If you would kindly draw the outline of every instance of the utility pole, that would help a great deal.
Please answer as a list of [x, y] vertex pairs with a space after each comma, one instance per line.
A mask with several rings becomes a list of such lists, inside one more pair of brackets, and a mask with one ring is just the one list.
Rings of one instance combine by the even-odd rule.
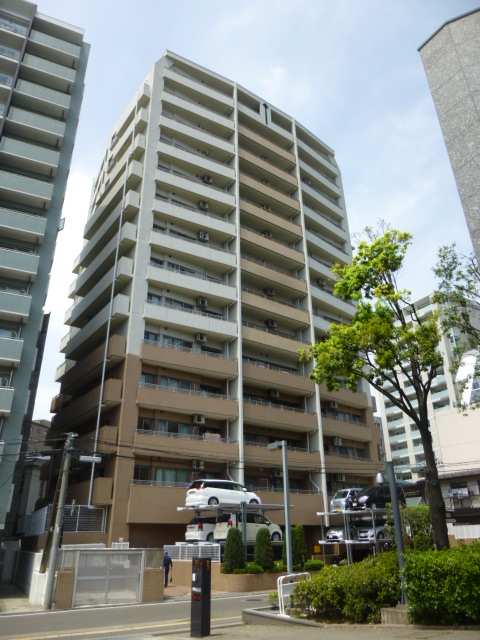
[[71, 456], [74, 451], [73, 441], [78, 435], [74, 433], [68, 433], [64, 448], [60, 473], [61, 483], [52, 541], [50, 556], [48, 564], [48, 572], [45, 589], [44, 609], [50, 609], [52, 603], [56, 569], [60, 540], [63, 522], [64, 510], [66, 499]]

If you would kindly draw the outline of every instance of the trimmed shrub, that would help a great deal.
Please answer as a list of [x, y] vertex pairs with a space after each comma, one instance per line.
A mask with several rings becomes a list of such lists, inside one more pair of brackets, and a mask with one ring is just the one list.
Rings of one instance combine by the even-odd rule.
[[302, 524], [295, 525], [295, 530], [297, 542], [297, 546], [298, 554], [300, 559], [300, 563], [303, 565], [307, 559], [307, 548], [305, 530]]
[[258, 564], [254, 562], [247, 565], [245, 572], [248, 574], [257, 574], [264, 573], [264, 569]]
[[312, 560], [310, 559], [305, 562], [304, 567], [305, 571], [317, 571], [322, 570], [324, 566], [324, 562], [321, 560]]
[[[235, 575], [243, 575], [247, 573], [246, 568], [241, 569], [239, 568], [235, 568], [232, 573]], [[225, 570], [224, 573], [226, 573]]]
[[480, 623], [480, 542], [476, 541], [471, 544], [446, 550], [421, 553], [411, 553], [406, 556], [404, 572], [410, 607], [410, 615], [413, 622], [425, 624], [463, 625]]
[[258, 530], [256, 536], [254, 550], [254, 562], [264, 570], [271, 570], [274, 566], [274, 556], [273, 549], [270, 537], [270, 533], [268, 529], [263, 527]]
[[327, 566], [309, 581], [301, 581], [295, 587], [290, 599], [291, 606], [301, 610], [303, 615], [324, 622], [349, 622], [353, 623], [380, 622], [381, 608], [395, 605], [400, 598], [400, 580], [396, 556], [394, 552], [384, 552], [376, 558], [370, 558], [350, 566]]
[[245, 569], [245, 551], [243, 543], [242, 535], [239, 529], [233, 526], [228, 532], [225, 543], [223, 563], [223, 573], [232, 573], [236, 569]]

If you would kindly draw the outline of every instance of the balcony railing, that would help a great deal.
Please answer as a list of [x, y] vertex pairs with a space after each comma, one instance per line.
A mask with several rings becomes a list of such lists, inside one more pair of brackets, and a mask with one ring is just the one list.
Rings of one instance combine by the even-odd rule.
[[186, 146], [178, 144], [178, 143], [170, 141], [163, 137], [160, 137], [160, 141], [163, 143], [182, 150], [202, 158], [210, 162], [212, 162], [222, 166], [228, 167], [229, 165], [214, 159], [215, 158], [205, 156], [204, 154], [196, 150]]
[[299, 235], [302, 235], [301, 227], [298, 223], [294, 222], [290, 219], [270, 209], [265, 209], [257, 202], [250, 200], [243, 196], [240, 196], [240, 209], [242, 201], [243, 201], [256, 207], [262, 210], [267, 212], [267, 213], [276, 217], [285, 222], [286, 221], [295, 226], [299, 228]]
[[303, 377], [307, 377], [306, 375], [299, 372], [295, 369], [288, 367], [278, 365], [274, 365], [269, 363], [260, 361], [245, 356], [241, 359], [248, 364], [260, 367], [269, 369], [276, 370]]
[[166, 385], [159, 385], [140, 381], [139, 386], [152, 389], [163, 391], [183, 393], [183, 394], [190, 395], [205, 397], [210, 397], [218, 399], [233, 400], [238, 399], [229, 394], [224, 394], [209, 392], [198, 389], [193, 390], [191, 389], [183, 389], [170, 386]]
[[203, 104], [189, 98], [184, 95], [179, 93], [167, 86], [164, 86], [164, 92], [169, 94], [203, 109], [217, 116], [220, 116], [224, 118], [228, 119], [230, 114], [232, 110], [232, 107], [229, 107], [227, 113], [222, 113], [208, 107]]
[[[320, 452], [317, 450], [310, 450], [306, 448], [299, 447], [287, 445], [287, 450], [294, 452], [307, 453], [317, 454]], [[259, 442], [244, 440], [244, 444], [248, 446], [260, 447], [267, 448], [269, 443], [263, 442]]]
[[0, 15], [0, 28], [8, 30], [21, 35], [26, 35], [28, 30], [26, 26], [12, 21]]
[[[137, 434], [148, 435], [162, 437], [166, 437], [187, 439], [192, 440], [211, 441], [225, 443], [231, 443], [230, 437], [220, 437], [220, 435], [215, 433], [208, 433], [200, 435], [196, 434], [184, 434], [165, 432], [154, 430], [142, 429], [138, 428], [136, 431]], [[219, 436], [214, 438], [210, 436]]]
[[296, 305], [291, 303], [285, 302], [277, 298], [270, 296], [264, 294], [248, 288], [242, 286], [242, 291], [253, 294], [257, 296], [283, 305], [292, 308], [298, 309], [307, 312], [309, 311], [307, 309], [303, 309]]
[[[163, 111], [161, 116], [172, 120], [189, 127], [195, 131], [195, 137], [198, 136], [199, 127], [187, 119], [176, 116], [167, 112]], [[223, 141], [227, 141], [232, 135], [233, 131], [228, 133], [226, 136], [220, 136], [209, 131], [204, 129], [199, 129], [207, 135], [212, 136], [212, 137]]]
[[335, 413], [322, 411], [322, 417], [325, 417], [331, 419], [348, 423], [364, 428], [370, 428], [370, 425], [352, 420], [351, 417], [341, 416]]
[[252, 328], [283, 337], [287, 338], [294, 341], [306, 344], [310, 344], [310, 341], [302, 339], [288, 333], [269, 328], [247, 321], [242, 321], [243, 326], [246, 326]]
[[[184, 77], [189, 80], [198, 84], [202, 83], [201, 84], [203, 89], [205, 87], [204, 83], [196, 78], [187, 74], [181, 70], [174, 64], [169, 70], [174, 72], [179, 75]], [[232, 98], [232, 94], [224, 91], [216, 87], [205, 85], [209, 88], [217, 92], [230, 98]], [[232, 89], [233, 92], [233, 86]]]
[[327, 221], [341, 229], [343, 229], [341, 222], [335, 220], [329, 216], [310, 205], [305, 205], [304, 203], [304, 208], [308, 209], [323, 218]]
[[252, 262], [286, 275], [302, 282], [306, 281], [302, 278], [301, 278], [287, 270], [273, 265], [262, 260], [257, 259], [249, 256], [245, 254], [241, 254], [241, 258]]
[[297, 407], [293, 407], [279, 403], [279, 404], [274, 403], [267, 401], [257, 399], [249, 398], [244, 398], [244, 402], [251, 404], [259, 405], [281, 410], [301, 413], [307, 415], [316, 415], [316, 412], [309, 412], [303, 409]]
[[201, 179], [195, 178], [189, 175], [174, 169], [171, 169], [160, 164], [156, 166], [161, 170], [168, 173], [175, 175], [190, 181], [207, 187], [211, 189], [225, 193], [230, 193], [228, 188], [223, 188], [215, 186], [212, 184], [207, 184]]
[[205, 246], [218, 251], [223, 252], [230, 254], [234, 254], [235, 252], [223, 248], [211, 243], [205, 242], [200, 241], [186, 236], [185, 235], [170, 229], [163, 230], [153, 227], [152, 230], [157, 233], [161, 233], [165, 235], [171, 235], [179, 238], [182, 240], [193, 243], [198, 245]]
[[306, 227], [307, 231], [313, 234], [323, 241], [324, 241], [337, 249], [343, 253], [348, 254], [345, 250], [340, 244], [333, 241], [311, 228], [310, 227]]
[[220, 279], [198, 271], [193, 271], [189, 269], [180, 266], [176, 267], [172, 267], [159, 264], [152, 260], [148, 263], [156, 268], [177, 273], [199, 279], [224, 285], [225, 286], [233, 288], [236, 288], [236, 285], [224, 281]]
[[293, 250], [298, 252], [303, 255], [303, 252], [301, 251], [291, 244], [283, 242], [275, 238], [270, 238], [260, 231], [257, 230], [249, 227], [245, 225], [241, 225], [241, 229], [244, 229], [250, 232], [260, 236], [264, 238], [270, 239], [277, 243], [278, 244], [289, 248]]
[[148, 344], [157, 345], [161, 347], [171, 349], [192, 353], [198, 353], [198, 354], [216, 358], [227, 359], [236, 361], [238, 358], [228, 355], [220, 353], [216, 353], [207, 351], [203, 351], [200, 347], [195, 347], [191, 348], [175, 345], [167, 344], [163, 344], [157, 341], [149, 340], [144, 340], [141, 342]]
[[223, 217], [218, 215], [207, 212], [199, 208], [192, 205], [188, 205], [172, 198], [157, 193], [154, 198], [160, 199], [173, 204], [173, 205], [181, 207], [201, 214], [211, 218], [225, 221], [230, 222], [227, 217]]
[[211, 318], [223, 321], [236, 323], [236, 321], [226, 316], [220, 314], [216, 314], [204, 312], [197, 309], [191, 309], [173, 305], [162, 301], [147, 299], [147, 303], [165, 307], [172, 308], [184, 312]]

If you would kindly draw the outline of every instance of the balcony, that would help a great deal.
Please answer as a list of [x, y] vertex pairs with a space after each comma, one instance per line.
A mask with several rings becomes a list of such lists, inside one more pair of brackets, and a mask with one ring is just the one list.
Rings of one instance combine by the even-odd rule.
[[291, 131], [284, 128], [271, 121], [266, 126], [264, 113], [258, 113], [248, 106], [237, 101], [237, 106], [239, 118], [239, 124], [253, 131], [258, 133], [259, 136], [263, 137], [261, 132], [265, 132], [269, 139], [282, 148], [292, 147], [293, 141], [293, 135]]
[[289, 245], [270, 237], [271, 233], [267, 228], [263, 231], [258, 231], [242, 226], [240, 232], [242, 252], [256, 255], [260, 258], [264, 258], [266, 262], [277, 263], [284, 269], [292, 271], [299, 268], [305, 263], [304, 254], [299, 250], [294, 248]]
[[197, 375], [204, 375], [210, 378], [221, 379], [226, 379], [238, 375], [238, 363], [237, 359], [230, 358], [221, 354], [215, 354], [192, 349], [171, 347], [149, 342], [143, 342], [142, 344], [140, 357], [143, 362], [157, 366], [162, 366], [175, 368], [176, 370], [187, 371]]
[[292, 275], [281, 269], [257, 259], [247, 256], [242, 256], [241, 261], [241, 265], [242, 273], [252, 276], [257, 280], [261, 278], [269, 283], [272, 287], [276, 287], [280, 286], [290, 290], [294, 294], [298, 297], [307, 293], [307, 286], [305, 281]]
[[235, 181], [235, 172], [234, 168], [225, 164], [214, 161], [197, 151], [198, 142], [195, 142], [195, 148], [191, 148], [187, 146], [172, 142], [162, 137], [157, 146], [157, 152], [162, 155], [162, 160], [168, 157], [168, 161], [180, 169], [202, 175], [204, 174], [212, 177], [214, 186], [225, 189], [230, 184]]
[[364, 409], [370, 406], [368, 398], [366, 394], [360, 391], [354, 392], [345, 388], [341, 388], [338, 390], [329, 392], [326, 387], [325, 382], [318, 386], [322, 400], [327, 398], [330, 400], [336, 401], [339, 405]]
[[[84, 233], [84, 238], [88, 240], [92, 239], [101, 225], [104, 223], [106, 216], [106, 211], [108, 211], [105, 206], [103, 206], [96, 209], [94, 213], [89, 217], [86, 223]], [[129, 189], [126, 193], [124, 202], [123, 221], [124, 222], [131, 219], [139, 210], [140, 206], [140, 194], [137, 192]], [[119, 217], [121, 212], [121, 203], [115, 208], [116, 216]]]
[[196, 205], [187, 204], [171, 198], [156, 196], [153, 201], [153, 211], [160, 219], [173, 220], [180, 223], [180, 226], [196, 235], [201, 230], [215, 230], [215, 237], [220, 237], [222, 241], [227, 241], [236, 235], [236, 225], [219, 215], [214, 214], [202, 210]]
[[[253, 467], [274, 468], [282, 469], [282, 449], [269, 451], [266, 444], [261, 444], [245, 442], [244, 449], [244, 455], [245, 465]], [[320, 455], [318, 451], [314, 452], [292, 447], [287, 447], [288, 466], [289, 470], [298, 471], [308, 471], [319, 470], [321, 467]]]
[[4, 285], [0, 285], [0, 318], [20, 322], [26, 322], [29, 316], [32, 297], [25, 292], [21, 293], [18, 289], [10, 289]]
[[[392, 460], [396, 460], [399, 458], [405, 457], [409, 457], [409, 454], [408, 447], [403, 447], [405, 448], [397, 449], [391, 449], [391, 454]], [[422, 450], [423, 452], [423, 447]]]
[[238, 129], [238, 134], [243, 138], [242, 142], [242, 146], [251, 149], [260, 155], [273, 155], [274, 161], [285, 170], [296, 164], [296, 160], [295, 155], [253, 130], [240, 123]]
[[235, 148], [233, 144], [224, 138], [209, 132], [196, 126], [191, 122], [185, 121], [178, 117], [162, 112], [159, 122], [162, 131], [169, 131], [176, 135], [190, 140], [194, 140], [200, 145], [204, 145], [213, 151], [215, 158], [226, 161], [235, 154]]
[[0, 416], [9, 416], [11, 411], [13, 401], [14, 393], [15, 392], [14, 388], [8, 388], [0, 387]]
[[[218, 439], [201, 436], [185, 437], [172, 436], [158, 432], [137, 431], [134, 440], [133, 453], [137, 456], [155, 456], [156, 450], [161, 457], [167, 455], [172, 458], [181, 460], [190, 459], [206, 459], [210, 462], [230, 463], [238, 461], [238, 444], [229, 442], [219, 436]], [[216, 432], [205, 436], [217, 436]]]
[[23, 79], [19, 79], [15, 86], [14, 92], [16, 105], [27, 109], [29, 108], [54, 117], [60, 119], [65, 118], [68, 114], [70, 108], [71, 96], [67, 94], [51, 89]]
[[[117, 452], [118, 432], [118, 427], [116, 426], [106, 425], [99, 428], [97, 446], [96, 452], [100, 455], [107, 455]], [[81, 437], [75, 441], [75, 446], [77, 450], [94, 451], [95, 433], [93, 430], [90, 434]]]
[[28, 242], [42, 244], [46, 226], [47, 219], [43, 216], [30, 215], [19, 211], [11, 210], [0, 208], [0, 233], [7, 231], [9, 237]]
[[201, 126], [198, 128], [203, 128], [209, 132], [221, 137], [226, 138], [233, 133], [234, 123], [231, 119], [222, 115], [217, 112], [205, 107], [200, 106], [187, 98], [174, 95], [165, 89], [162, 94], [162, 99], [165, 106], [193, 123], [197, 124], [201, 121]]
[[296, 355], [298, 360], [298, 350], [302, 348], [308, 348], [309, 342], [302, 341], [294, 336], [272, 329], [268, 329], [252, 323], [244, 321], [242, 334], [244, 342], [249, 342], [254, 344], [263, 349], [271, 349], [279, 356], [285, 355], [285, 352]]
[[288, 371], [272, 365], [248, 362], [244, 360], [243, 365], [243, 378], [244, 384], [258, 388], [268, 389], [273, 388], [278, 389], [279, 391], [293, 395], [302, 395], [313, 394], [315, 391], [315, 383], [306, 376], [301, 375], [292, 371]]
[[27, 143], [4, 136], [0, 142], [0, 160], [12, 167], [19, 167], [25, 170], [45, 175], [46, 179], [56, 175], [60, 155], [58, 151], [54, 151], [40, 146]]
[[246, 222], [248, 226], [256, 231], [260, 231], [266, 228], [271, 230], [276, 239], [286, 244], [290, 244], [302, 238], [302, 230], [300, 225], [274, 212], [244, 198], [240, 199], [241, 216], [242, 222]]
[[201, 272], [189, 273], [189, 271], [181, 267], [173, 268], [150, 263], [147, 269], [147, 280], [160, 285], [165, 288], [169, 288], [171, 292], [178, 291], [195, 296], [206, 296], [210, 306], [211, 304], [222, 307], [237, 299], [236, 285], [227, 283], [220, 279]]
[[[98, 506], [111, 505], [112, 503], [113, 489], [113, 478], [109, 477], [98, 477], [94, 479], [92, 494], [92, 504]], [[68, 502], [72, 502], [73, 500], [78, 504], [87, 504], [89, 495], [90, 481], [86, 481], [75, 484], [70, 484], [68, 488]]]
[[176, 86], [190, 98], [199, 101], [205, 102], [209, 108], [213, 108], [217, 110], [226, 112], [234, 108], [234, 103], [233, 98], [224, 94], [209, 86], [182, 75], [174, 70], [166, 68], [162, 74], [167, 83]]
[[[100, 376], [105, 353], [105, 344], [103, 343], [92, 352], [86, 355], [75, 364], [67, 368], [63, 365], [61, 375], [57, 375], [56, 382], [62, 381], [62, 389], [69, 390], [85, 386]], [[108, 345], [106, 368], [107, 372], [114, 367], [125, 358], [126, 350], [126, 340], [125, 336], [117, 335], [111, 335]], [[57, 369], [57, 374], [61, 372]]]
[[53, 183], [46, 182], [30, 178], [14, 173], [0, 170], [0, 197], [7, 200], [18, 202], [41, 209], [48, 209], [50, 205], [53, 189]]
[[29, 35], [28, 44], [28, 51], [40, 57], [53, 58], [55, 62], [63, 66], [71, 67], [77, 64], [81, 51], [81, 47], [71, 43], [35, 30], [32, 30]]
[[159, 385], [139, 384], [137, 402], [139, 406], [156, 409], [160, 406], [166, 411], [171, 411], [188, 415], [199, 414], [203, 415], [207, 418], [217, 420], [225, 420], [238, 416], [238, 401], [230, 396], [203, 392], [177, 390]]
[[189, 329], [194, 332], [202, 332], [208, 334], [209, 338], [217, 339], [221, 341], [228, 337], [237, 337], [237, 322], [225, 316], [215, 316], [196, 310], [185, 309], [151, 301], [146, 301], [144, 311], [144, 318], [172, 326], [179, 326], [182, 330]]
[[[240, 172], [239, 179], [240, 183], [240, 187], [246, 190], [245, 196], [248, 197], [250, 191], [253, 195], [253, 200], [260, 198], [262, 201], [266, 198], [275, 202], [280, 209], [287, 209], [291, 216], [300, 211], [300, 206], [299, 201], [271, 187], [251, 176], [243, 172]], [[276, 206], [274, 204], [272, 208]]]
[[21, 280], [26, 280], [35, 281], [38, 269], [39, 260], [39, 256], [27, 251], [14, 248], [7, 248], [0, 243], [0, 273], [7, 277], [14, 278]]
[[11, 107], [8, 114], [8, 132], [18, 137], [27, 138], [40, 143], [57, 147], [61, 147], [65, 131], [66, 125], [65, 121], [59, 120], [16, 107]]
[[172, 191], [179, 196], [193, 201], [204, 200], [208, 202], [213, 200], [227, 207], [235, 207], [235, 195], [225, 190], [219, 189], [207, 185], [202, 181], [180, 172], [164, 167], [158, 167], [155, 173], [155, 180], [160, 186], [168, 191]]
[[372, 431], [374, 427], [367, 424], [361, 423], [348, 422], [341, 419], [335, 414], [331, 413], [325, 414], [322, 413], [322, 431], [324, 436], [327, 435], [350, 439], [356, 441], [369, 442], [373, 440]]
[[[55, 428], [61, 430], [69, 429], [81, 424], [91, 419], [97, 415], [100, 396], [100, 385], [93, 389], [62, 408], [60, 412], [56, 415], [53, 421]], [[122, 398], [122, 381], [118, 379], [110, 378], [105, 381], [103, 393], [102, 410], [102, 414], [121, 404]]]
[[151, 246], [169, 253], [184, 255], [185, 259], [194, 259], [196, 264], [208, 270], [213, 268], [218, 271], [218, 264], [223, 265], [232, 269], [236, 267], [236, 254], [212, 243], [202, 242], [194, 238], [186, 238], [175, 234], [153, 229], [150, 236], [150, 242]]
[[302, 410], [289, 407], [282, 405], [278, 405], [264, 401], [249, 401], [245, 400], [243, 406], [245, 423], [252, 425], [272, 427], [279, 429], [303, 433], [318, 430], [317, 413], [308, 413]]
[[241, 163], [241, 167], [245, 167], [245, 172], [261, 180], [266, 179], [275, 188], [286, 194], [298, 187], [297, 177], [284, 170], [280, 169], [263, 157], [240, 147], [238, 154]]
[[329, 239], [312, 229], [307, 227], [306, 229], [305, 236], [306, 240], [313, 246], [313, 252], [317, 249], [332, 262], [339, 262], [344, 265], [349, 259], [349, 255], [345, 249], [330, 241]]
[[19, 365], [24, 342], [23, 339], [10, 337], [0, 336], [0, 366], [18, 367]]
[[248, 289], [242, 288], [242, 308], [252, 309], [266, 318], [279, 319], [285, 325], [299, 330], [309, 324], [309, 315], [307, 310], [296, 306]]
[[44, 59], [28, 53], [26, 53], [22, 61], [21, 76], [23, 78], [66, 93], [69, 93], [75, 81], [76, 71], [73, 69]]
[[[91, 250], [87, 252], [83, 252], [75, 259], [72, 270], [74, 273], [78, 273], [82, 265], [81, 258], [89, 258], [89, 269], [84, 270], [78, 277], [76, 282], [75, 291], [76, 295], [83, 295], [90, 290], [93, 285], [89, 281], [94, 277], [96, 282], [113, 264], [115, 252], [117, 244], [117, 236], [113, 236], [103, 247], [100, 247], [98, 253], [94, 256], [89, 256], [90, 251], [97, 246], [95, 241]], [[132, 248], [136, 241], [137, 228], [134, 224], [127, 222], [122, 227], [120, 237], [120, 248], [119, 255], [122, 256]]]

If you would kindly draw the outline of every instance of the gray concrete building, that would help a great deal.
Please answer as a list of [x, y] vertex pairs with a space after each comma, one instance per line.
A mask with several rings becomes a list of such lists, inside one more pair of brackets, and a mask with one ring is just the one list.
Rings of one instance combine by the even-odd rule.
[[0, 326], [0, 530], [4, 528], [14, 492], [15, 463], [29, 435], [30, 421], [25, 418], [33, 404], [31, 396], [35, 391], [36, 383], [31, 380], [36, 367], [38, 334], [42, 326], [43, 310], [61, 217], [64, 197], [82, 99], [89, 46], [83, 42], [83, 30], [39, 13], [35, 4], [21, 0], [0, 0]]
[[436, 31], [419, 49], [443, 134], [471, 238], [476, 258], [480, 261], [480, 8], [446, 22]]

